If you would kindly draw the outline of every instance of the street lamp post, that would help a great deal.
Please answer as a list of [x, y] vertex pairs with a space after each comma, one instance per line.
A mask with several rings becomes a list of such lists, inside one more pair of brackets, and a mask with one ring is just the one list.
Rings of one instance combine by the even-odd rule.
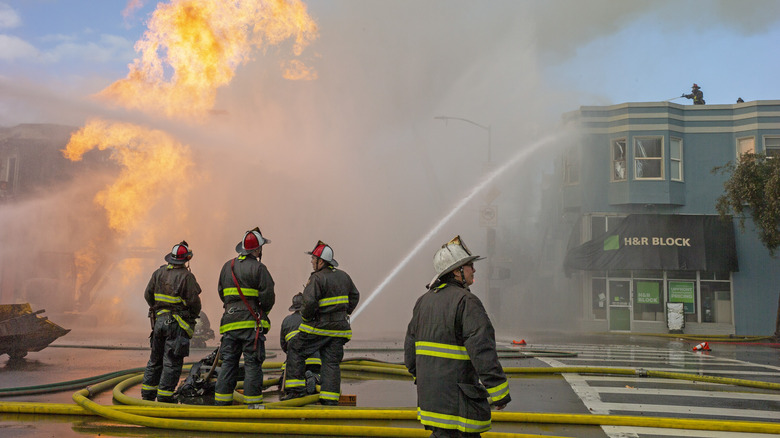
[[442, 120], [446, 123], [450, 120], [457, 120], [469, 123], [478, 127], [488, 132], [487, 157], [487, 162], [489, 166], [493, 158], [491, 156], [492, 152], [492, 148], [491, 144], [492, 140], [492, 132], [490, 124], [486, 126], [465, 118], [444, 116], [436, 116], [435, 119]]
[[[485, 276], [486, 298], [491, 309], [491, 313], [494, 313], [499, 309], [493, 308], [498, 306], [490, 306], [490, 302], [497, 302], [495, 297], [491, 296], [490, 278], [492, 275], [492, 257], [495, 251], [495, 229], [490, 225], [486, 225], [486, 247], [487, 275]], [[447, 122], [450, 120], [456, 120], [468, 123], [487, 131], [488, 135], [487, 152], [487, 170], [489, 173], [492, 159], [492, 133], [490, 125], [484, 125], [465, 118], [445, 116], [436, 116], [435, 119]]]

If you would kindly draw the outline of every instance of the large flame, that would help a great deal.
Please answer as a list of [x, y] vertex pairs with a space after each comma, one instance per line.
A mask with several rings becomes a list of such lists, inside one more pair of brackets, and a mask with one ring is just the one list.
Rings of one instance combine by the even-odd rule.
[[[298, 56], [317, 35], [317, 25], [307, 13], [305, 5], [298, 0], [232, 0], [179, 0], [158, 6], [148, 23], [148, 30], [134, 48], [141, 55], [129, 66], [130, 71], [127, 77], [107, 87], [100, 95], [128, 108], [163, 114], [170, 118], [195, 118], [204, 116], [214, 105], [217, 89], [231, 82], [237, 67], [249, 60], [252, 49], [268, 44], [275, 45], [294, 37], [293, 53]], [[289, 79], [311, 79], [314, 73], [297, 59], [295, 65], [296, 74], [283, 73]]]
[[[218, 89], [231, 81], [237, 67], [249, 60], [253, 49], [278, 44], [291, 39], [293, 54], [297, 57], [317, 35], [317, 26], [300, 0], [172, 0], [160, 4], [150, 18], [147, 31], [135, 47], [140, 56], [129, 66], [129, 74], [100, 92], [98, 96], [123, 107], [173, 119], [197, 122], [212, 111]], [[95, 119], [73, 134], [63, 154], [75, 162], [91, 149], [112, 150], [111, 158], [122, 167], [115, 181], [95, 196], [95, 201], [106, 210], [110, 228], [118, 232], [118, 237], [125, 239], [124, 246], [154, 247], [156, 230], [150, 228], [149, 214], [167, 193], [174, 203], [163, 207], [174, 209], [170, 216], [185, 222], [188, 214], [180, 196], [190, 188], [193, 163], [190, 149], [165, 132], [128, 123]], [[105, 243], [97, 237], [80, 251], [82, 278], [97, 269], [93, 260], [119, 257], [95, 252], [105, 251]], [[316, 72], [298, 59], [282, 63], [282, 73], [286, 79], [307, 80], [316, 79]], [[120, 264], [123, 284], [142, 275], [139, 262]], [[98, 297], [112, 312], [122, 309], [115, 296], [109, 300]], [[131, 0], [125, 11], [126, 16], [144, 4], [139, 0]], [[110, 313], [117, 322], [120, 316]]]
[[80, 160], [84, 153], [95, 148], [102, 150], [112, 148], [111, 158], [121, 164], [122, 169], [113, 185], [99, 192], [94, 200], [108, 211], [109, 226], [113, 229], [122, 232], [129, 232], [139, 220], [143, 219], [148, 211], [160, 199], [167, 188], [180, 187], [190, 180], [187, 173], [192, 164], [189, 148], [183, 145], [163, 131], [145, 129], [129, 123], [111, 122], [99, 119], [91, 121], [84, 127], [73, 134], [64, 152], [65, 156], [72, 161]]

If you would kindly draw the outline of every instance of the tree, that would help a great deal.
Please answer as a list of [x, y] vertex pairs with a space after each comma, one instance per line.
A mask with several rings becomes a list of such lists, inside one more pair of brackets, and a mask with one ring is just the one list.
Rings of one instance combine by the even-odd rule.
[[744, 231], [745, 225], [746, 213], [749, 213], [758, 232], [760, 240], [773, 257], [780, 246], [780, 157], [768, 157], [763, 154], [746, 153], [740, 156], [736, 164], [730, 162], [725, 165], [713, 169], [713, 173], [729, 175], [729, 179], [724, 183], [725, 193], [717, 199], [716, 208], [721, 217], [725, 218], [732, 214], [739, 218], [739, 224], [740, 230]]
[[[773, 256], [780, 245], [780, 157], [768, 157], [762, 154], [745, 153], [741, 155], [736, 165], [730, 162], [723, 166], [714, 168], [712, 173], [730, 174], [729, 179], [724, 183], [725, 193], [717, 199], [716, 209], [724, 219], [732, 212], [738, 217], [740, 230], [745, 231], [745, 212], [748, 210], [758, 231], [760, 240]], [[774, 338], [780, 341], [780, 298], [779, 298]]]

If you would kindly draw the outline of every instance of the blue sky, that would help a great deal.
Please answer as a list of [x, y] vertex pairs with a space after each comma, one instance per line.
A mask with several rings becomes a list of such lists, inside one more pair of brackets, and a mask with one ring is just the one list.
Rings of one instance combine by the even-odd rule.
[[[473, 2], [446, 0], [419, 3], [414, 1], [326, 0], [308, 3], [310, 14], [317, 20], [323, 37], [338, 33], [351, 23], [386, 36], [382, 44], [410, 46], [386, 55], [396, 57], [387, 63], [403, 70], [404, 63], [419, 63], [423, 57], [436, 58], [439, 46], [403, 41], [405, 29], [423, 32], [426, 27], [457, 44], [464, 34], [477, 46], [452, 55], [485, 57], [481, 62], [498, 66], [516, 50], [522, 54], [514, 62], [531, 63], [538, 90], [548, 97], [546, 112], [564, 112], [585, 105], [621, 103], [628, 101], [660, 101], [678, 97], [696, 82], [702, 87], [708, 104], [732, 103], [739, 97], [749, 100], [780, 99], [780, 85], [774, 76], [779, 67], [775, 50], [780, 39], [780, 3], [771, 1], [677, 1], [557, 0], [542, 2], [503, 1]], [[62, 93], [90, 94], [126, 75], [128, 65], [136, 55], [132, 46], [144, 33], [146, 17], [156, 8], [156, 2], [121, 0], [0, 0], [0, 76], [7, 87], [25, 81], [44, 84]], [[488, 82], [497, 90], [512, 88], [518, 74], [504, 76], [488, 68], [479, 73], [462, 61], [452, 65], [461, 81]], [[34, 109], [20, 112], [4, 109], [0, 126], [23, 121], [22, 117], [39, 118]], [[347, 41], [354, 54], [369, 53], [372, 47], [356, 48], [360, 41]], [[349, 61], [356, 64], [373, 62], [371, 55]], [[327, 49], [312, 48], [320, 57]], [[687, 99], [674, 99], [676, 103], [691, 104]], [[328, 38], [322, 38], [321, 44], [330, 44]], [[497, 100], [493, 106], [508, 104]]]

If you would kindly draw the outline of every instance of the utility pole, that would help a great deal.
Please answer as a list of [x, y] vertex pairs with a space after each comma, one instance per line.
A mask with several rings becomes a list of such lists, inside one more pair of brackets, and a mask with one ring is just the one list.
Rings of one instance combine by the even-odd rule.
[[[495, 195], [489, 197], [484, 208], [480, 211], [480, 224], [486, 228], [486, 256], [487, 272], [484, 277], [485, 281], [486, 297], [487, 302], [492, 314], [498, 316], [498, 311], [500, 307], [499, 297], [495, 296], [491, 288], [491, 277], [493, 273], [493, 257], [495, 253], [496, 239], [497, 207], [492, 205]], [[485, 173], [489, 173], [492, 163], [492, 130], [490, 125], [484, 125], [468, 119], [459, 117], [441, 116], [436, 116], [435, 119], [442, 120], [446, 123], [451, 120], [455, 120], [465, 122], [480, 128], [486, 131], [488, 135], [487, 140], [487, 162]]]

